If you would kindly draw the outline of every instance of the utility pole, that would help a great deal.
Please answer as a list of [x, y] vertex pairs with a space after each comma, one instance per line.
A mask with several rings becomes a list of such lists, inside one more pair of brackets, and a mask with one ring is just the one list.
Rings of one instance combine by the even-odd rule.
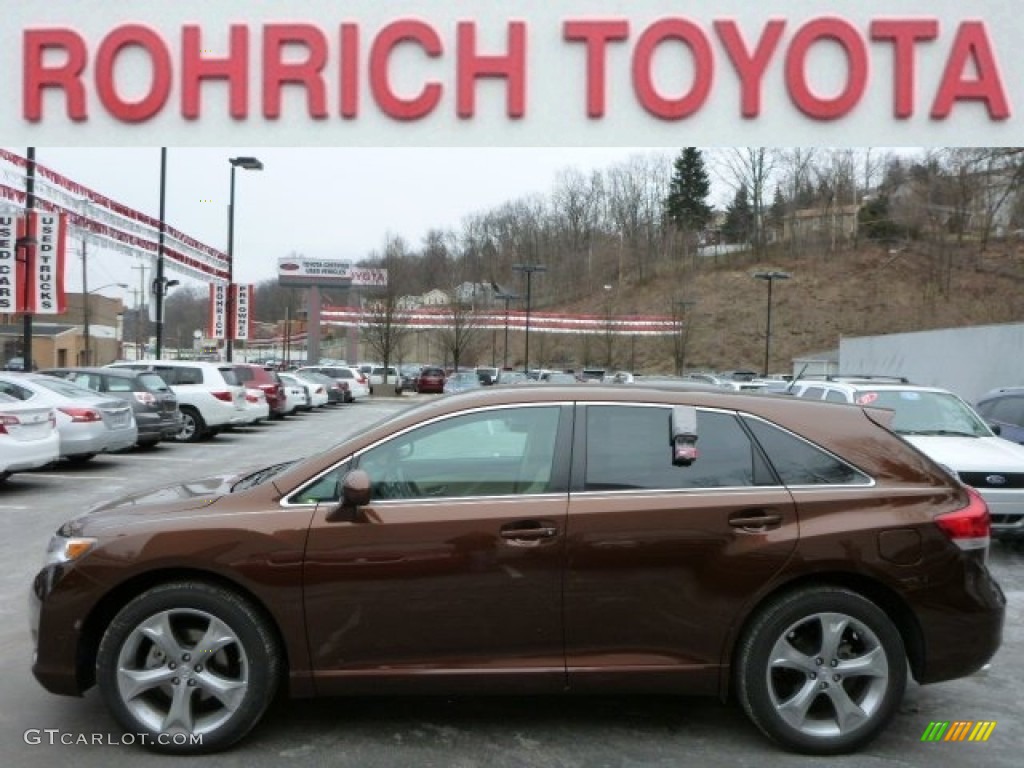
[[142, 311], [146, 306], [143, 301], [147, 295], [146, 284], [146, 272], [149, 265], [143, 264], [130, 266], [134, 270], [140, 270], [140, 287], [137, 294], [134, 288], [133, 293], [136, 309], [135, 344], [136, 342], [136, 359], [142, 359], [140, 337], [141, 339]]

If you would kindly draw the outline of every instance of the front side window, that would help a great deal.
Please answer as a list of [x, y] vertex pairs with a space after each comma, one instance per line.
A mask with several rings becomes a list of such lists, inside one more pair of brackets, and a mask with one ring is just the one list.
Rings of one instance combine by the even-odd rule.
[[697, 420], [697, 459], [688, 466], [673, 465], [671, 445], [671, 408], [610, 405], [591, 405], [586, 408], [586, 462], [584, 491], [627, 490], [667, 490], [693, 488], [741, 487], [754, 485], [755, 461], [752, 443], [734, 415], [729, 413], [699, 410]]
[[459, 415], [428, 424], [393, 438], [370, 449], [359, 457], [357, 466], [369, 474], [372, 484], [372, 497], [377, 500], [509, 495], [553, 492], [552, 477], [560, 409], [558, 405], [496, 409]]

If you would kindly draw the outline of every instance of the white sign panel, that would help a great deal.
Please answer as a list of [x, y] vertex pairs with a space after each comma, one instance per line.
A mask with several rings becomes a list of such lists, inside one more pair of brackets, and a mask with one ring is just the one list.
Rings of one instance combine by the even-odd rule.
[[278, 4], [231, 0], [177, 0], [173, 3], [53, 0], [5, 4], [0, 36], [0, 92], [11, 96], [0, 103], [0, 135], [8, 145], [152, 145], [156, 140], [175, 145], [494, 146], [949, 146], [1018, 145], [1022, 130], [1019, 99], [1024, 81], [1024, 13], [1007, 1], [913, 0], [892, 4], [831, 0], [791, 0], [787, 2], [622, 0], [391, 0], [306, 0], [282, 17]]

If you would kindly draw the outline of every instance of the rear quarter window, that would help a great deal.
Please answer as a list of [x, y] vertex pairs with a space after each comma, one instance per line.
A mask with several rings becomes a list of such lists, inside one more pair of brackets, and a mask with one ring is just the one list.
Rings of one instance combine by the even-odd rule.
[[138, 380], [141, 385], [147, 390], [151, 392], [165, 392], [169, 391], [167, 383], [159, 374], [153, 373], [144, 373], [139, 375]]
[[769, 461], [785, 485], [847, 485], [870, 484], [871, 480], [868, 476], [814, 444], [786, 430], [755, 417], [745, 416], [744, 421], [766, 454]]

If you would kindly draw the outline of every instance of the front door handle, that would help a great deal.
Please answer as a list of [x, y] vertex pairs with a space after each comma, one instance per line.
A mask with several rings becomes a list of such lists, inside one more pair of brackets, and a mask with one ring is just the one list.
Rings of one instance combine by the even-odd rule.
[[552, 521], [526, 520], [507, 524], [501, 527], [500, 536], [511, 543], [516, 544], [536, 544], [544, 540], [556, 537], [560, 531]]
[[730, 515], [728, 522], [731, 527], [738, 528], [750, 532], [762, 532], [780, 527], [783, 521], [782, 515], [766, 510], [746, 510]]

